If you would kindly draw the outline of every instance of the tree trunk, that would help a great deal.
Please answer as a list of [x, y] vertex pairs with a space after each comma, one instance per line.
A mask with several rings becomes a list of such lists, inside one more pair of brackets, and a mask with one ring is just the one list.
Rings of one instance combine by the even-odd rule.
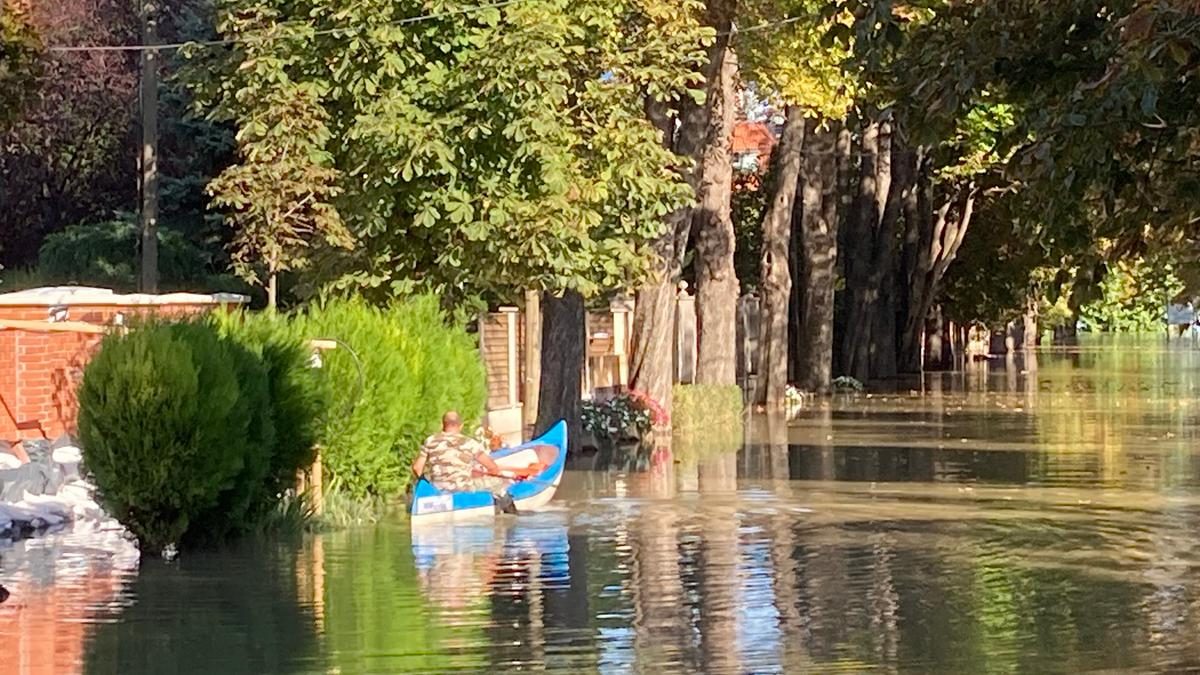
[[667, 282], [644, 285], [637, 291], [632, 330], [632, 342], [630, 360], [630, 387], [645, 393], [669, 411], [671, 407], [674, 378], [675, 354], [674, 349], [676, 308], [675, 304], [676, 287], [669, 274]]
[[277, 307], [278, 273], [272, 270], [269, 274], [267, 286], [267, 307], [268, 311], [273, 312], [277, 309]]
[[538, 291], [525, 291], [524, 316], [524, 367], [522, 424], [527, 433], [536, 427], [538, 407], [538, 396], [540, 388], [541, 358], [541, 316], [540, 303], [541, 295]]
[[797, 337], [797, 348], [800, 354], [800, 368], [797, 377], [798, 386], [805, 391], [821, 393], [828, 392], [831, 385], [834, 298], [836, 279], [837, 249], [837, 221], [822, 201], [829, 199], [827, 183], [836, 184], [836, 165], [834, 151], [836, 132], [826, 129], [819, 129], [811, 122], [804, 142], [801, 184], [801, 217], [803, 317]]
[[535, 437], [541, 435], [561, 419], [567, 421], [570, 450], [577, 451], [581, 435], [581, 413], [582, 375], [584, 365], [586, 344], [585, 325], [585, 310], [582, 296], [577, 291], [566, 291], [561, 298], [549, 293], [544, 294], [542, 301], [542, 341], [541, 374], [538, 398], [538, 413], [533, 432]]
[[[955, 188], [938, 209], [936, 215], [930, 215], [927, 207], [919, 203], [917, 244], [909, 274], [909, 306], [901, 341], [902, 358], [906, 371], [919, 372], [922, 368], [920, 353], [921, 338], [926, 319], [935, 301], [940, 284], [962, 244], [971, 221], [978, 190], [973, 182]], [[918, 176], [918, 202], [932, 203], [932, 189], [928, 174]]]
[[736, 59], [731, 49], [726, 49], [722, 56], [719, 81], [702, 158], [699, 206], [696, 215], [696, 300], [698, 343], [696, 382], [700, 384], [736, 385], [736, 313], [739, 285], [734, 264], [735, 236], [731, 215], [732, 173], [730, 141], [734, 123], [735, 101]]
[[761, 279], [760, 331], [755, 402], [772, 407], [779, 407], [785, 404], [788, 369], [788, 320], [792, 286], [789, 249], [805, 132], [806, 121], [799, 107], [788, 108], [786, 121], [774, 159], [778, 168], [774, 187], [775, 192], [763, 221]]
[[[141, 72], [140, 95], [142, 132], [141, 173], [141, 265], [140, 286], [143, 293], [158, 293], [158, 237], [157, 233], [158, 199], [158, 169], [157, 165], [158, 147], [158, 64], [159, 54], [156, 50], [148, 49], [141, 52]], [[142, 0], [141, 5], [143, 43], [148, 45], [157, 44], [157, 13], [153, 3], [148, 0]]]
[[[651, 396], [670, 413], [672, 406], [671, 393], [675, 375], [674, 341], [675, 337], [675, 297], [693, 220], [693, 208], [688, 206], [671, 213], [666, 220], [665, 232], [654, 246], [658, 261], [655, 278], [637, 290], [631, 336], [631, 367], [630, 386]], [[730, 40], [733, 10], [731, 0], [709, 0], [707, 21], [717, 32], [716, 38], [708, 50], [708, 60], [703, 70], [707, 95], [705, 103], [698, 106], [685, 96], [677, 115], [673, 115], [662, 102], [648, 99], [646, 103], [646, 115], [662, 134], [663, 143], [681, 157], [692, 160], [692, 168], [684, 173], [684, 177], [693, 190], [697, 190], [700, 180], [700, 152], [704, 147], [714, 102], [718, 97], [713, 93], [721, 83], [717, 73]]]
[[926, 338], [924, 362], [927, 369], [933, 371], [943, 371], [951, 369], [950, 347], [948, 337], [946, 324], [940, 306], [931, 308], [927, 313], [925, 333]]
[[893, 133], [891, 120], [885, 112], [880, 119], [870, 122], [864, 131], [861, 149], [861, 169], [858, 194], [852, 215], [846, 223], [850, 230], [846, 235], [847, 249], [843, 255], [846, 286], [846, 318], [842, 341], [840, 371], [864, 382], [872, 378], [873, 351], [884, 347], [879, 337], [874, 335], [876, 327], [886, 319], [879, 317], [881, 288], [892, 262], [896, 224], [899, 218], [901, 185], [893, 185]]
[[896, 296], [896, 264], [893, 246], [892, 251], [883, 258], [883, 269], [874, 313], [875, 321], [871, 329], [870, 372], [871, 379], [894, 378], [898, 373], [898, 354]]
[[906, 169], [910, 178], [910, 187], [904, 194], [901, 207], [905, 226], [896, 284], [899, 337], [898, 370], [905, 373], [918, 373], [921, 369], [921, 345], [910, 342], [906, 330], [915, 313], [916, 271], [921, 266], [920, 255], [922, 244], [923, 224], [928, 217], [928, 193], [925, 187], [928, 183], [922, 176], [925, 166], [925, 149], [919, 146], [910, 157]]

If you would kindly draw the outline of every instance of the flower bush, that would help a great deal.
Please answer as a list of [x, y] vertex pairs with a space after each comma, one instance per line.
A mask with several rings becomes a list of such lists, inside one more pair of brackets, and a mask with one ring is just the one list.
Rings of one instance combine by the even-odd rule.
[[584, 429], [590, 432], [600, 441], [616, 441], [632, 437], [639, 439], [647, 435], [654, 426], [669, 424], [669, 416], [659, 403], [643, 392], [634, 390], [617, 396], [605, 402], [584, 401], [582, 409], [582, 421]]

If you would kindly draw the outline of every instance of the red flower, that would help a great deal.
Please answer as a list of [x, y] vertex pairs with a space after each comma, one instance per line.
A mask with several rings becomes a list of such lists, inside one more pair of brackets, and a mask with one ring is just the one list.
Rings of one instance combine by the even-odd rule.
[[638, 390], [630, 390], [629, 394], [630, 398], [638, 404], [640, 408], [650, 413], [651, 421], [654, 426], [662, 426], [669, 423], [669, 415], [665, 409], [656, 401], [646, 393]]

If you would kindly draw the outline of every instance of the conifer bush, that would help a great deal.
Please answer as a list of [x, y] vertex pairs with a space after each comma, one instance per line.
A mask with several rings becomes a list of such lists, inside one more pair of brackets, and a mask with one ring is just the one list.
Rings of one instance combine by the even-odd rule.
[[155, 551], [210, 534], [193, 528], [200, 521], [214, 522], [214, 510], [220, 507], [241, 509], [254, 485], [242, 472], [255, 472], [260, 458], [251, 454], [269, 451], [270, 434], [263, 369], [251, 367], [243, 349], [200, 323], [148, 324], [127, 334], [106, 336], [97, 355], [89, 363], [79, 392], [80, 408], [79, 431], [83, 446], [85, 464], [92, 473], [103, 505], [138, 538], [144, 551]]

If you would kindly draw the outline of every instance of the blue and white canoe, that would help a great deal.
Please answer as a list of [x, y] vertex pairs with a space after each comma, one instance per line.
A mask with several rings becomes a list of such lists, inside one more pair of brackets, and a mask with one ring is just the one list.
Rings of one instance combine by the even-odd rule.
[[[544, 471], [524, 481], [514, 483], [508, 490], [519, 512], [534, 510], [547, 504], [553, 497], [563, 474], [567, 450], [567, 427], [565, 421], [559, 421], [542, 436], [519, 446], [499, 450], [490, 455], [500, 467], [525, 467], [539, 460], [534, 447], [544, 445], [552, 446], [558, 450], [556, 457]], [[493, 495], [489, 492], [443, 492], [422, 478], [415, 485], [410, 513], [413, 525], [467, 518], [493, 517], [495, 512]]]

